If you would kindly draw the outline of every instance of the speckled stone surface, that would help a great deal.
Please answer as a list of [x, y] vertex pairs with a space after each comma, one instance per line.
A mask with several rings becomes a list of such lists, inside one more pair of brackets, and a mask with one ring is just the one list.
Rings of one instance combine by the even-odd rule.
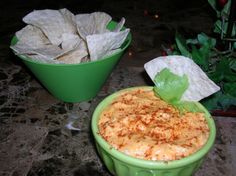
[[[160, 48], [162, 43], [170, 43], [173, 39], [174, 33], [176, 29], [181, 29], [189, 35], [193, 35], [202, 31], [207, 32], [211, 31], [213, 22], [212, 15], [205, 1], [198, 1], [194, 2], [162, 0], [158, 1], [147, 0], [127, 1], [90, 0], [86, 1], [59, 1], [29, 0], [17, 1], [9, 0], [2, 4], [0, 19], [1, 26], [0, 31], [1, 38], [0, 43], [0, 137], [0, 175], [11, 176], [98, 176], [111, 176], [101, 161], [96, 151], [90, 127], [91, 116], [98, 103], [104, 98], [110, 94], [124, 88], [142, 85], [153, 85], [144, 71], [143, 66], [144, 63], [160, 55]], [[126, 19], [126, 26], [131, 28], [133, 39], [131, 45], [115, 68], [102, 89], [94, 99], [80, 103], [66, 103], [58, 100], [51, 96], [32, 74], [12, 52], [9, 48], [11, 38], [17, 30], [21, 29], [24, 25], [21, 20], [22, 17], [32, 10], [50, 8], [58, 9], [65, 7], [76, 13], [99, 11], [104, 11], [110, 14], [115, 20], [120, 19], [123, 15]], [[219, 117], [214, 117], [217, 127], [217, 136], [215, 144], [213, 148], [207, 157], [203, 165], [194, 176], [234, 176], [236, 172], [236, 118], [230, 117]], [[67, 128], [67, 124], [71, 124], [76, 129], [72, 130]], [[143, 12], [146, 10], [150, 13], [148, 15]], [[158, 18], [154, 18], [157, 13]]]

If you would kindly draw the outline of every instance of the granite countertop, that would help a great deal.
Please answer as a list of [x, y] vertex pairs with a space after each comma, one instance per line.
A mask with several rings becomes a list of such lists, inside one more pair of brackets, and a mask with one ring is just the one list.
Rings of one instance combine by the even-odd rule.
[[[144, 71], [143, 64], [151, 59], [161, 55], [160, 49], [163, 42], [170, 42], [173, 38], [175, 29], [184, 28], [187, 32], [196, 33], [200, 31], [209, 32], [213, 23], [212, 19], [203, 1], [191, 3], [175, 1], [120, 1], [96, 0], [91, 6], [91, 1], [86, 2], [80, 1], [65, 1], [55, 2], [38, 0], [32, 1], [25, 0], [18, 4], [11, 0], [5, 3], [0, 18], [1, 27], [0, 32], [1, 36], [0, 47], [0, 86], [0, 127], [1, 131], [0, 136], [0, 175], [11, 176], [21, 176], [25, 175], [30, 176], [89, 176], [91, 175], [96, 176], [100, 175], [107, 176], [111, 176], [101, 161], [96, 151], [90, 127], [91, 117], [94, 110], [99, 102], [112, 93], [123, 88], [144, 85], [153, 85]], [[55, 98], [46, 90], [23, 64], [12, 52], [9, 48], [10, 40], [16, 31], [22, 28], [25, 25], [20, 21], [23, 16], [34, 9], [55, 8], [61, 8], [66, 7], [76, 13], [83, 12], [104, 11], [110, 14], [116, 19], [126, 16], [126, 24], [131, 30], [133, 38], [132, 43], [113, 71], [97, 96], [91, 100], [78, 103], [65, 103]], [[236, 118], [228, 117], [214, 116], [217, 128], [217, 136], [215, 144], [202, 166], [194, 176], [233, 176], [236, 172], [234, 165], [236, 161]], [[77, 129], [71, 130], [66, 127], [71, 123]], [[150, 11], [149, 15], [142, 13], [146, 10]], [[159, 15], [158, 19], [154, 18], [155, 14]]]

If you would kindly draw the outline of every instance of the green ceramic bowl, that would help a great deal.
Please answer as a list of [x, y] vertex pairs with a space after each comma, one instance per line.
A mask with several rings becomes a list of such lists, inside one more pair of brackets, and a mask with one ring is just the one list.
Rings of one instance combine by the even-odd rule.
[[[24, 63], [32, 72], [35, 76], [49, 92], [57, 98], [63, 101], [68, 102], [79, 102], [91, 99], [97, 95], [104, 83], [123, 54], [125, 50], [129, 45], [131, 41], [131, 34], [129, 34], [127, 38], [121, 47], [121, 50], [107, 57], [94, 61], [86, 63], [74, 64], [53, 64], [41, 63], [33, 60], [24, 56], [18, 56]], [[112, 21], [108, 24], [108, 29], [113, 29], [117, 24], [116, 22]], [[14, 36], [10, 44], [13, 45], [17, 42], [17, 38]]]
[[[122, 92], [129, 89], [124, 89], [105, 98], [97, 107], [94, 112], [92, 119], [92, 131], [95, 138], [97, 150], [102, 159], [109, 171], [113, 174], [117, 176], [190, 176], [199, 168], [203, 161], [206, 155], [212, 147], [214, 143], [216, 132], [215, 125], [214, 121], [211, 116], [207, 111], [201, 104], [197, 103], [196, 104], [199, 108], [199, 110], [206, 112], [206, 119], [208, 123], [210, 130], [210, 134], [209, 138], [207, 142], [200, 150], [193, 154], [189, 156], [182, 159], [168, 162], [156, 161], [151, 161], [139, 159], [126, 155], [118, 151], [113, 148], [99, 135], [99, 131], [98, 126], [99, 117], [104, 108], [116, 97]], [[153, 89], [153, 87], [146, 87], [145, 85], [144, 89]], [[130, 89], [136, 89], [135, 88], [128, 88]]]

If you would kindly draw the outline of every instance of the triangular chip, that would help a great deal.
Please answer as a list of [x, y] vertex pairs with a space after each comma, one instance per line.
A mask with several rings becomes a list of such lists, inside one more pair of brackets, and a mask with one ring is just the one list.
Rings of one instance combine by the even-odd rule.
[[38, 48], [44, 46], [42, 45], [46, 45], [50, 44], [50, 42], [43, 32], [37, 27], [30, 25], [28, 25], [22, 29], [21, 30], [16, 32], [16, 35], [17, 39], [23, 43], [24, 43], [28, 44], [32, 48]]
[[96, 12], [88, 14], [81, 14], [75, 15], [66, 9], [55, 10], [47, 9], [45, 10], [36, 10], [30, 13], [23, 18], [23, 21], [28, 24], [26, 27], [16, 33], [18, 41], [15, 45], [11, 47], [16, 53], [18, 55], [30, 57], [38, 61], [47, 62], [51, 63], [56, 59], [55, 63], [74, 63], [85, 62], [105, 57], [117, 52], [129, 33], [129, 29], [120, 32], [125, 22], [124, 18], [118, 23], [113, 31], [107, 30], [107, 25], [112, 20], [111, 16], [103, 12]]
[[123, 30], [125, 31], [115, 32], [109, 32], [101, 34], [88, 35], [86, 38], [88, 48], [90, 56], [90, 59], [93, 61], [103, 57], [111, 50], [113, 50], [119, 48], [125, 40], [130, 30], [128, 29]]
[[104, 33], [109, 31], [107, 28], [108, 23], [112, 20], [111, 16], [103, 12], [93, 12], [95, 13], [87, 14], [79, 14], [75, 16], [76, 19], [77, 29], [81, 37], [85, 40], [87, 35], [98, 34]]
[[72, 32], [74, 35], [77, 31], [76, 28], [76, 24], [75, 15], [67, 9], [65, 8], [61, 9], [59, 11], [62, 15], [62, 16], [64, 19], [65, 25], [68, 26], [68, 32]]
[[[57, 45], [61, 44], [62, 40], [61, 36], [62, 36], [63, 33], [76, 33], [77, 29], [76, 31], [75, 25], [71, 23], [72, 20], [67, 20], [71, 17], [67, 17], [69, 12], [65, 10], [62, 10], [62, 12], [55, 10], [45, 9], [47, 10], [36, 10], [30, 13], [23, 18], [23, 20], [25, 23], [33, 25], [41, 29], [44, 33], [49, 39], [52, 44]], [[62, 15], [64, 14], [62, 13], [66, 13], [67, 15], [66, 17]], [[72, 16], [73, 16], [72, 12], [71, 15]]]
[[116, 53], [121, 51], [121, 48], [117, 48], [119, 49], [116, 49], [108, 51], [104, 57], [108, 57]]
[[115, 29], [112, 30], [112, 32], [119, 32], [123, 27], [125, 23], [125, 18], [122, 17], [122, 18], [118, 24], [116, 25]]
[[57, 60], [67, 64], [76, 64], [82, 62], [82, 59], [86, 57], [87, 55], [88, 57], [88, 54], [85, 42], [82, 40], [81, 40], [78, 46], [73, 50], [67, 53], [62, 56], [58, 57]]
[[30, 48], [32, 47], [24, 43], [22, 44], [20, 40], [16, 45], [10, 47], [16, 52], [16, 53], [20, 55], [25, 54], [33, 54], [41, 56], [44, 58], [47, 58], [52, 60], [62, 55], [68, 51], [63, 50], [59, 47], [54, 45], [44, 45], [43, 47], [39, 48]]
[[182, 56], [166, 56], [164, 57], [159, 57], [152, 60], [148, 62], [144, 65], [144, 67], [146, 71], [152, 80], [154, 80], [155, 76], [161, 71], [165, 68], [171, 69], [170, 70], [170, 71], [177, 75], [182, 76], [185, 74], [187, 75], [189, 83], [189, 86], [182, 96], [181, 100], [190, 101], [199, 101], [204, 98], [209, 96], [214, 93], [220, 90], [220, 87], [216, 85], [213, 81], [208, 78], [207, 76], [198, 65], [194, 63], [194, 61], [189, 58]]
[[79, 45], [80, 42], [82, 42], [82, 39], [77, 35], [70, 33], [66, 33], [62, 34], [62, 39], [61, 48], [64, 50], [69, 50], [67, 51], [75, 49], [75, 47]]
[[23, 54], [25, 55], [21, 55], [20, 54], [21, 58], [25, 58], [27, 60], [32, 60], [40, 63], [53, 64], [64, 64], [64, 63], [55, 59], [51, 59], [47, 57], [44, 57], [40, 55], [36, 54]]

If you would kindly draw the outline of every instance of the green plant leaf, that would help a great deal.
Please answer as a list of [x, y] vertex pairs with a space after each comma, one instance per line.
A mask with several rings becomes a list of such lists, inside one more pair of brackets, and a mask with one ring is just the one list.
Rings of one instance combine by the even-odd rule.
[[223, 87], [223, 89], [225, 93], [230, 95], [236, 97], [236, 82], [231, 83], [229, 82], [227, 83], [225, 83]]
[[205, 106], [209, 111], [211, 111], [215, 109], [221, 109], [220, 105], [218, 104], [220, 97], [221, 93], [219, 92], [216, 93], [200, 101], [201, 105], [202, 103], [204, 107]]
[[[225, 35], [227, 31], [228, 22], [225, 22], [223, 28], [222, 27], [222, 21], [221, 20], [217, 20], [214, 25], [214, 32], [221, 34], [221, 30], [223, 30], [223, 34]], [[232, 37], [236, 35], [236, 26], [234, 23], [232, 31], [232, 36], [231, 34]]]
[[233, 48], [236, 49], [236, 42], [233, 43]]
[[229, 1], [226, 3], [221, 11], [220, 16], [224, 16], [228, 18], [230, 12], [231, 0], [227, 0]]
[[224, 78], [224, 76], [221, 71], [215, 71], [208, 73], [209, 78], [216, 83], [220, 83]]
[[186, 43], [186, 41], [183, 36], [182, 36], [177, 32], [176, 31], [175, 39], [177, 46], [179, 50], [182, 55], [187, 57], [192, 58], [192, 56], [190, 52], [189, 53], [189, 49]]
[[236, 97], [233, 96], [228, 94], [222, 94], [219, 99], [219, 103], [222, 109], [225, 110], [229, 108], [229, 107], [233, 105], [235, 106], [236, 104]]
[[188, 87], [189, 86], [188, 79], [186, 75], [180, 76], [176, 75], [169, 70], [169, 69], [166, 68], [156, 75], [154, 79], [154, 83], [155, 85], [154, 90], [162, 99], [171, 104], [175, 104], [180, 101], [181, 98], [183, 94]]
[[180, 52], [175, 50], [175, 51], [172, 52], [172, 55], [180, 55]]
[[200, 54], [201, 52], [201, 58], [202, 56], [201, 60], [201, 64], [204, 70], [207, 71], [209, 66], [209, 60], [210, 52], [211, 48], [207, 45], [203, 45], [199, 50]]
[[229, 108], [230, 106], [235, 105], [236, 105], [236, 97], [233, 96], [229, 94], [225, 94], [225, 92], [223, 95], [222, 91], [220, 91], [214, 94], [209, 97], [205, 98], [206, 99], [201, 100], [201, 103], [210, 111], [217, 109], [221, 109], [225, 110]]
[[204, 33], [200, 33], [200, 35], [199, 33], [197, 37], [199, 42], [201, 45], [206, 45], [210, 48], [214, 48], [216, 45], [216, 39], [214, 38], [212, 38], [208, 36]]
[[[229, 64], [231, 69], [235, 71], [236, 71], [236, 58], [232, 58], [231, 60], [230, 58], [230, 63]], [[235, 41], [235, 43], [236, 43], [236, 42]]]
[[186, 42], [186, 44], [195, 44], [193, 45], [199, 44], [199, 43], [198, 39], [187, 39]]
[[209, 47], [206, 45], [203, 46], [198, 50], [195, 45], [192, 45], [192, 58], [196, 64], [197, 64], [202, 67], [202, 68], [205, 72], [208, 68], [208, 63], [209, 51]]
[[227, 28], [227, 24], [226, 21], [224, 25], [222, 29], [222, 21], [221, 20], [217, 20], [214, 25], [214, 32], [220, 34], [221, 34], [221, 33], [223, 29], [223, 33], [225, 36]]
[[188, 44], [192, 44], [197, 45], [195, 44], [205, 45], [209, 45], [210, 49], [211, 48], [215, 47], [216, 43], [216, 39], [211, 37], [210, 37], [204, 33], [203, 32], [199, 34], [198, 34], [196, 39], [187, 39], [186, 42]]
[[222, 58], [218, 64], [217, 63], [216, 68], [214, 72], [210, 73], [209, 72], [209, 77], [215, 82], [217, 83], [221, 81], [232, 82], [236, 81], [236, 73], [232, 71], [231, 67], [230, 66], [230, 60], [225, 58]]
[[220, 17], [220, 11], [218, 11], [217, 7], [216, 0], [208, 0], [208, 2], [215, 11], [218, 17]]
[[197, 38], [200, 44], [205, 44], [209, 39], [209, 38], [205, 33], [201, 33], [197, 35]]

